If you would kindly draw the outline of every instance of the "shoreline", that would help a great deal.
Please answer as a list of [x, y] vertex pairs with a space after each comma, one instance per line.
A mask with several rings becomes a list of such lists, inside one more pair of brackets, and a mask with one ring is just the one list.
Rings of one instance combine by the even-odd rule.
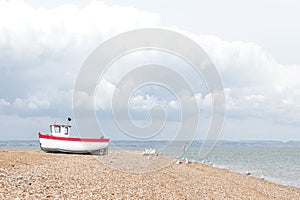
[[[300, 189], [282, 185], [242, 174], [200, 163], [180, 164], [176, 165], [176, 160], [161, 155], [150, 158], [137, 152], [128, 151], [129, 155], [115, 150], [110, 150], [107, 156], [78, 155], [70, 154], [58, 154], [46, 153], [39, 150], [0, 150], [0, 198], [12, 199], [19, 198], [37, 198], [42, 199], [65, 198], [97, 199], [101, 198], [110, 199], [117, 199], [121, 198], [130, 199], [209, 199], [235, 199], [239, 198], [248, 199], [300, 199]], [[160, 167], [166, 161], [168, 165], [158, 170], [148, 170], [148, 168]], [[138, 172], [140, 169], [140, 173], [133, 173], [133, 171]]]
[[[251, 172], [251, 176], [255, 177], [259, 179], [264, 175], [264, 179], [278, 184], [296, 188], [300, 188], [299, 179], [298, 167], [300, 163], [297, 160], [293, 161], [296, 157], [289, 153], [294, 151], [294, 155], [300, 153], [300, 148], [299, 143], [295, 143], [291, 146], [281, 142], [279, 143], [284, 146], [274, 145], [274, 142], [251, 142], [251, 146], [241, 146], [241, 142], [233, 142], [235, 144], [227, 146], [226, 142], [233, 143], [230, 141], [221, 141], [220, 145], [215, 147], [209, 156], [205, 158], [206, 164], [209, 164], [209, 160], [213, 162], [213, 166], [219, 168], [224, 169], [242, 174], [249, 172]], [[17, 142], [13, 140], [11, 144], [3, 142], [2, 147], [0, 144], [0, 150], [40, 150], [38, 143], [35, 145], [29, 141]], [[144, 151], [145, 143], [127, 143], [127, 141], [117, 141], [116, 148], [110, 145], [110, 150], [137, 150]], [[199, 145], [189, 146], [189, 153], [186, 155], [189, 160], [193, 160], [199, 163], [202, 163], [203, 159], [195, 158], [195, 152]], [[151, 141], [146, 144], [146, 146], [155, 148], [156, 149], [160, 149], [160, 145], [167, 145], [156, 141]], [[178, 157], [164, 151], [163, 155], [173, 158], [177, 158]], [[264, 151], [264, 156], [256, 153], [260, 151]], [[239, 150], [243, 152], [237, 156], [236, 151], [240, 151]], [[215, 160], [217, 156], [221, 156], [224, 158]], [[283, 157], [284, 153], [288, 155], [288, 157]], [[282, 154], [276, 153], [283, 151]], [[269, 159], [265, 160], [266, 155]], [[235, 147], [234, 152], [232, 147]], [[17, 146], [10, 146], [14, 144]], [[231, 161], [227, 162], [229, 158]], [[246, 155], [245, 152], [249, 152]], [[200, 141], [195, 141], [199, 143]], [[284, 147], [282, 151], [282, 147]]]
[[[238, 174], [247, 176], [252, 177], [256, 179], [272, 183], [273, 184], [278, 184], [276, 185], [292, 188], [299, 190], [300, 190], [300, 187], [297, 187], [295, 186], [282, 183], [280, 183], [280, 180], [275, 179], [277, 178], [268, 177], [264, 177], [263, 179], [258, 176], [252, 175], [252, 173], [249, 175], [245, 174], [247, 173], [247, 171], [245, 172], [237, 171], [229, 168], [221, 167], [223, 166], [214, 165], [210, 165], [206, 163], [204, 163], [204, 164], [199, 161], [192, 160], [191, 162], [203, 165], [206, 165], [217, 169], [224, 170], [229, 172], [236, 173]], [[268, 179], [270, 178], [275, 180], [276, 181], [270, 180]]]

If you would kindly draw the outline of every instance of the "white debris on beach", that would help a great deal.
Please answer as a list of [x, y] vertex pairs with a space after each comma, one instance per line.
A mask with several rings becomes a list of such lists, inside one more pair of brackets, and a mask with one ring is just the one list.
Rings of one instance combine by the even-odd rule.
[[185, 158], [186, 165], [187, 164], [189, 164], [191, 162], [187, 159], [189, 158]]
[[156, 149], [148, 148], [150, 149], [145, 149], [143, 153], [143, 155], [147, 155], [148, 156], [153, 155], [158, 156], [159, 155], [157, 150]]

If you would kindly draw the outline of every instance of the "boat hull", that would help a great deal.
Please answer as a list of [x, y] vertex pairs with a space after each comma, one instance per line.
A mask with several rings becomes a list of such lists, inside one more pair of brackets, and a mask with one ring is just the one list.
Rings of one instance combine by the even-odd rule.
[[67, 153], [88, 154], [96, 154], [94, 153], [106, 154], [107, 152], [108, 145], [109, 141], [110, 140], [105, 138], [101, 139], [85, 138], [58, 137], [46, 135], [39, 133], [39, 137], [41, 150], [48, 152], [58, 152]]

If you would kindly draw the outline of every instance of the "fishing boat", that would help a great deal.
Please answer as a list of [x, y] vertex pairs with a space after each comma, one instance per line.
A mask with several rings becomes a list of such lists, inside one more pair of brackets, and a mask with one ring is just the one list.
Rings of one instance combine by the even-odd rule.
[[[40, 133], [38, 134], [40, 143], [40, 147], [42, 151], [49, 152], [74, 153], [79, 154], [97, 154], [104, 155], [108, 153], [108, 149], [109, 139], [107, 138], [84, 138], [70, 137], [70, 131], [71, 127], [68, 123], [66, 124], [57, 124], [55, 123], [50, 125], [50, 134], [44, 134]], [[72, 121], [69, 117], [67, 121]]]

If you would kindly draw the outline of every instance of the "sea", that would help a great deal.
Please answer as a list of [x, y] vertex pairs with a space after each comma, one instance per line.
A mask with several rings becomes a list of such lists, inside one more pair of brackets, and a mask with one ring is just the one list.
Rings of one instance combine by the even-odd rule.
[[[244, 174], [249, 173], [253, 176], [259, 178], [263, 178], [267, 181], [293, 187], [300, 188], [300, 141], [291, 141], [287, 142], [273, 141], [218, 141], [207, 155], [200, 155], [200, 150], [203, 144], [203, 141], [194, 141], [190, 144], [183, 141], [173, 142], [175, 141], [111, 141], [109, 148], [111, 149], [136, 150], [143, 151], [147, 148], [155, 149], [161, 154], [179, 159], [186, 158], [190, 161], [208, 164], [220, 168]], [[0, 141], [0, 149], [11, 150], [39, 150], [39, 142], [34, 140], [28, 141]]]

